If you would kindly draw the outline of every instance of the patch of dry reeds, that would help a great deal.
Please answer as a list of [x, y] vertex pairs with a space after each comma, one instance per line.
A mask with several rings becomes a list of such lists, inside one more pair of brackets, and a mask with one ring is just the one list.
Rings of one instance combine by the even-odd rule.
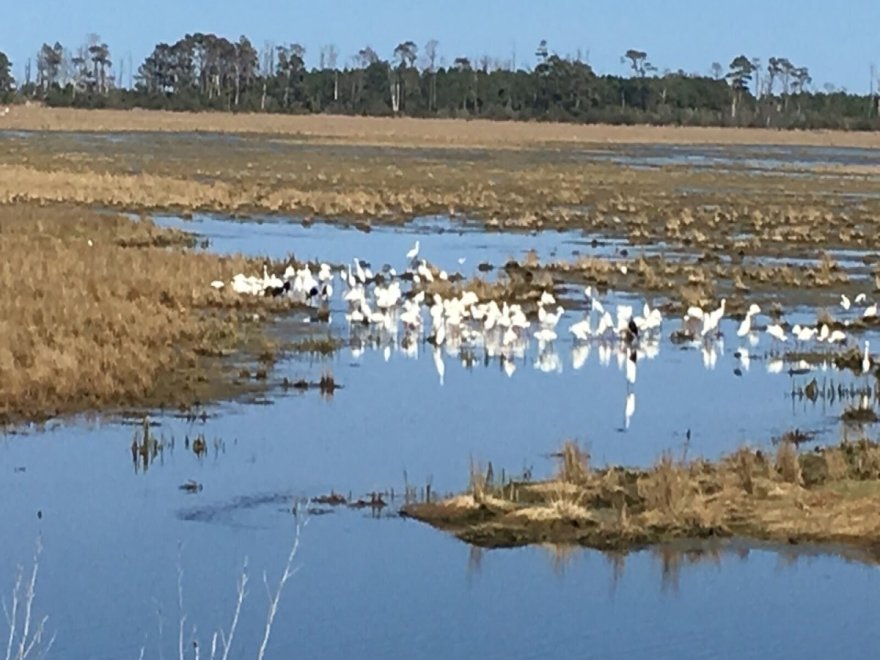
[[0, 205], [0, 391], [0, 420], [43, 418], [66, 412], [154, 403], [173, 405], [192, 403], [218, 387], [216, 370], [211, 374], [208, 356], [224, 355], [241, 343], [244, 333], [233, 309], [243, 304], [233, 292], [218, 292], [208, 285], [215, 279], [229, 280], [237, 272], [257, 268], [241, 258], [224, 258], [174, 247], [191, 241], [185, 234], [163, 230], [145, 219], [136, 222], [126, 217], [68, 206]]

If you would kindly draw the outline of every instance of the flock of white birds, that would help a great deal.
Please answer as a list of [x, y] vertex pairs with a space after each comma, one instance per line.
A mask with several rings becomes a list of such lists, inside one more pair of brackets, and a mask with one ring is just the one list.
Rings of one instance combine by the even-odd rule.
[[[485, 360], [497, 359], [509, 377], [526, 361], [531, 343], [536, 342], [535, 368], [547, 372], [562, 372], [562, 361], [556, 348], [565, 311], [552, 292], [544, 290], [530, 306], [480, 298], [468, 289], [450, 298], [426, 294], [425, 288], [437, 279], [448, 280], [447, 274], [420, 257], [419, 241], [406, 253], [406, 268], [400, 273], [387, 265], [376, 275], [359, 258], [335, 274], [326, 262], [313, 270], [311, 266], [288, 267], [281, 277], [264, 271], [262, 276], [236, 275], [229, 285], [238, 294], [286, 296], [300, 303], [327, 305], [333, 296], [336, 277], [341, 281], [346, 320], [350, 327], [353, 355], [358, 358], [368, 345], [381, 349], [387, 361], [394, 349], [415, 358], [427, 340], [442, 385], [445, 375], [445, 356], [470, 361], [481, 351]], [[660, 310], [644, 302], [638, 310], [630, 304], [617, 303], [612, 313], [589, 286], [583, 292], [583, 314], [567, 325], [572, 344], [572, 368], [582, 369], [594, 347], [604, 367], [615, 361], [627, 379], [626, 425], [635, 407], [634, 388], [639, 361], [658, 356], [664, 318]], [[795, 325], [791, 327], [769, 317], [766, 326], [756, 323], [763, 311], [753, 303], [735, 333], [741, 344], [735, 355], [740, 361], [735, 373], [747, 372], [762, 334], [771, 340], [772, 350], [763, 355], [768, 373], [780, 373], [786, 370], [781, 348], [788, 343], [802, 350], [824, 346], [829, 348], [850, 346], [851, 337], [839, 327]], [[724, 298], [714, 310], [690, 306], [672, 334], [674, 340], [689, 343], [700, 350], [705, 368], [714, 369], [725, 348], [721, 324], [727, 312]], [[846, 316], [877, 317], [877, 306], [862, 293], [852, 300], [842, 295], [840, 305]], [[872, 363], [866, 340], [861, 368], [866, 374]], [[210, 285], [220, 290], [228, 285], [216, 280]], [[805, 362], [794, 368], [811, 369]], [[849, 319], [835, 325], [847, 327]]]

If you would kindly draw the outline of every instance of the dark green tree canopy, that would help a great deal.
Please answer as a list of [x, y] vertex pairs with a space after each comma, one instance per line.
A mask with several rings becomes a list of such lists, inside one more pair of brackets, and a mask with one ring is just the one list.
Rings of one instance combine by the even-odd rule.
[[[759, 59], [738, 54], [726, 68], [714, 61], [704, 74], [667, 70], [660, 74], [645, 51], [630, 47], [621, 57], [630, 75], [599, 75], [579, 55], [572, 57], [555, 52], [552, 43], [544, 38], [536, 45], [533, 61], [517, 68], [515, 55], [509, 60], [441, 53], [439, 41], [430, 40], [421, 47], [409, 38], [386, 50], [387, 60], [368, 44], [346, 59], [329, 43], [312, 56], [321, 64], [309, 69], [306, 50], [296, 42], [254, 44], [243, 34], [234, 41], [216, 34], [196, 32], [171, 43], [158, 43], [139, 66], [128, 62], [128, 73], [135, 86], [122, 87], [121, 63], [115, 62], [108, 44], [91, 34], [84, 45], [70, 49], [57, 42], [42, 44], [34, 59], [35, 71], [14, 93], [58, 106], [146, 108], [304, 113], [327, 112], [355, 114], [490, 118], [586, 122], [880, 129], [877, 100], [845, 93], [832, 86], [814, 92], [809, 70], [782, 56], [770, 57], [764, 69]], [[0, 93], [11, 95], [15, 88], [5, 60], [0, 58]]]

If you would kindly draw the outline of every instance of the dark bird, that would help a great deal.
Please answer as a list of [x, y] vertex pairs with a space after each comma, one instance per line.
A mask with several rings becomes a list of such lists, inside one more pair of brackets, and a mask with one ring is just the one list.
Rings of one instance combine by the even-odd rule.
[[285, 281], [282, 286], [269, 286], [264, 289], [264, 295], [268, 297], [279, 297], [289, 292], [291, 288], [290, 281]]

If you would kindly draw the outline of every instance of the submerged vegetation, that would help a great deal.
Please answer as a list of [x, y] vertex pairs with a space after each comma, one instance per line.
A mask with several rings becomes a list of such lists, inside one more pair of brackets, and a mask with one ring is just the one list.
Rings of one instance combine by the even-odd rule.
[[237, 351], [240, 360], [259, 350], [264, 340], [260, 322], [253, 321], [253, 308], [272, 309], [272, 300], [246, 300], [211, 288], [205, 283], [256, 266], [239, 257], [227, 258], [185, 249], [193, 241], [189, 235], [159, 228], [147, 218], [136, 219], [69, 206], [15, 205], [0, 206], [0, 252], [4, 256], [0, 277], [0, 422], [9, 423], [83, 411], [161, 406], [182, 407], [233, 395], [244, 385], [233, 385], [234, 368], [228, 356]]
[[677, 459], [665, 452], [651, 469], [631, 469], [619, 467], [592, 468], [588, 453], [572, 442], [566, 443], [558, 455], [559, 469], [554, 477], [545, 481], [510, 479], [496, 482], [492, 474], [473, 469], [468, 492], [445, 500], [406, 504], [401, 513], [452, 533], [465, 541], [484, 547], [504, 547], [547, 542], [578, 544], [604, 550], [627, 551], [674, 540], [735, 537], [788, 544], [809, 543], [851, 544], [872, 550], [880, 560], [880, 531], [876, 524], [880, 491], [880, 445], [866, 440], [801, 452], [793, 442], [781, 441], [774, 455], [744, 447], [717, 462]]

